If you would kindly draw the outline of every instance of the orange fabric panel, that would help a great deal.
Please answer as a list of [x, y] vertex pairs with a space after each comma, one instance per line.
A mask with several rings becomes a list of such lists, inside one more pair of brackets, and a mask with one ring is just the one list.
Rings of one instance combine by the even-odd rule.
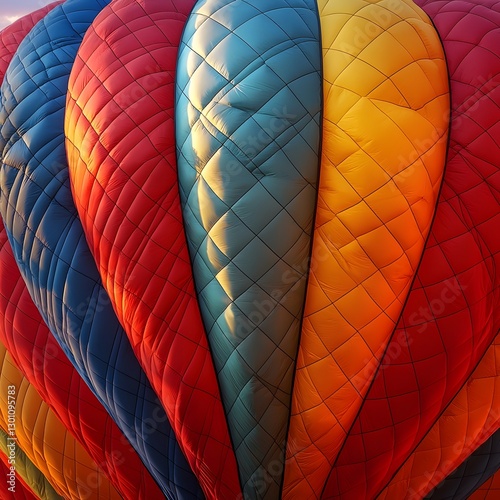
[[463, 462], [468, 456], [491, 436], [500, 426], [500, 415], [498, 411], [500, 404], [500, 346], [500, 335], [498, 335], [469, 379], [406, 462], [379, 496], [379, 500], [391, 500], [395, 498], [403, 498], [410, 493], [416, 498], [424, 497]]
[[[108, 500], [121, 500], [120, 496], [104, 474], [84, 449], [69, 432], [15, 365], [3, 343], [0, 343], [0, 426], [7, 433], [14, 432], [20, 446], [27, 456], [44, 475], [60, 495], [69, 500], [91, 499]], [[14, 395], [9, 394], [9, 389], [13, 386]]]
[[[42, 500], [63, 500], [61, 496], [57, 494], [53, 487], [47, 479], [33, 463], [29, 459], [20, 447], [14, 436], [12, 437], [0, 428], [0, 455], [3, 463], [7, 468], [6, 474], [7, 478], [6, 483], [6, 488], [10, 495], [6, 493], [7, 497], [18, 498], [23, 498], [23, 494], [32, 495], [28, 498], [36, 498]], [[13, 430], [11, 434], [15, 434]]]
[[448, 129], [449, 103], [448, 76], [441, 43], [428, 17], [410, 0], [401, 1], [396, 8], [390, 0], [319, 0], [323, 38], [324, 90], [323, 145], [318, 202], [310, 273], [294, 388], [283, 493], [286, 499], [319, 497], [332, 465], [359, 408], [400, 314], [420, 259], [433, 216], [444, 169]]

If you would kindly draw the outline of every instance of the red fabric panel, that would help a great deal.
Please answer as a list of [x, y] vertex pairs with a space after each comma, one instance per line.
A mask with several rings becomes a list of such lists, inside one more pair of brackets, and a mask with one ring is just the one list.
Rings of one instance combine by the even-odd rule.
[[13, 23], [0, 31], [0, 82], [2, 81], [8, 66], [13, 55], [21, 41], [37, 22], [41, 19], [56, 6], [62, 3], [63, 0], [59, 0], [43, 7], [17, 20]]
[[185, 22], [194, 2], [182, 0], [117, 0], [110, 4], [88, 30], [78, 53], [69, 83], [66, 120], [67, 147], [73, 194], [89, 245], [98, 265], [104, 285], [137, 356], [154, 389], [160, 398], [182, 449], [208, 498], [235, 498], [240, 492], [237, 470], [212, 359], [197, 300], [184, 230], [178, 188], [174, 126], [175, 73], [178, 47]]
[[2, 224], [0, 228], [0, 340], [4, 343], [17, 365], [26, 377], [74, 436], [102, 468], [112, 483], [123, 496], [132, 500], [143, 499], [160, 499], [164, 496], [122, 433], [100, 403], [85, 384], [50, 333], [31, 299], [25, 284], [21, 277]]
[[[101, 467], [124, 498], [136, 499], [162, 499], [162, 493], [122, 433], [77, 373], [47, 328], [31, 298], [19, 271], [2, 222], [0, 220], [0, 338], [7, 348], [19, 368], [70, 431]], [[27, 15], [0, 33], [0, 49], [1, 59], [7, 68], [19, 43], [43, 15]], [[6, 31], [16, 38], [7, 37], [7, 46], [3, 37]], [[0, 82], [5, 74], [0, 73]], [[46, 14], [48, 9], [40, 9]]]

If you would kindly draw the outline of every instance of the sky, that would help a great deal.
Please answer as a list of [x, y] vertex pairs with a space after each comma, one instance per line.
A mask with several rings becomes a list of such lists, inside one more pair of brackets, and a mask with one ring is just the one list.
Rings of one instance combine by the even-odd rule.
[[50, 3], [55, 0], [2, 0], [0, 7], [0, 30], [1, 30], [20, 17], [40, 8]]

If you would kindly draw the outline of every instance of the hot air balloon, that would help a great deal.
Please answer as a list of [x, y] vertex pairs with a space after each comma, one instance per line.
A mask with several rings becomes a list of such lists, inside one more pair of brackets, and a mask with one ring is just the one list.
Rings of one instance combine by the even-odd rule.
[[[4, 40], [4, 79], [0, 93], [0, 213], [5, 227], [0, 248], [1, 341], [11, 370], [19, 370], [47, 415], [49, 409], [105, 477], [99, 486], [128, 499], [350, 499], [494, 498], [500, 458], [500, 368], [498, 364], [500, 237], [500, 2], [496, 0], [79, 0], [67, 0], [32, 17], [11, 46]], [[62, 490], [63, 476], [53, 475], [27, 453], [33, 470], [59, 494], [78, 498], [78, 488]], [[41, 492], [20, 473], [27, 495]], [[75, 381], [58, 389], [57, 374]], [[112, 454], [116, 443], [126, 461]], [[97, 484], [88, 495], [101, 499]], [[43, 360], [31, 368], [29, 358]]]
[[[103, 469], [123, 498], [153, 498], [161, 496], [160, 490], [118, 428], [78, 374], [50, 332], [33, 302], [19, 272], [3, 224], [0, 228], [0, 338], [22, 373], [77, 440]], [[3, 44], [0, 48], [1, 58], [7, 67], [19, 44], [36, 22], [39, 11], [25, 18], [21, 18], [2, 33]], [[40, 483], [31, 475], [30, 485]], [[48, 11], [45, 7], [41, 12], [43, 17]], [[47, 485], [41, 491], [49, 489]]]
[[[21, 263], [25, 236], [27, 245], [34, 244], [44, 255], [32, 270], [27, 269], [37, 261], [32, 259], [19, 269], [42, 316], [70, 360], [118, 425], [167, 496], [184, 489], [195, 498], [201, 491], [175, 439], [171, 437], [172, 429], [144, 373], [138, 363], [108, 300], [87, 247], [71, 196], [65, 154], [63, 124], [67, 83], [72, 62], [86, 29], [107, 2], [97, 0], [93, 3], [72, 0], [55, 8], [36, 25], [22, 41], [6, 72], [3, 86], [10, 89], [11, 102], [4, 101], [2, 111], [7, 113], [4, 132], [17, 126], [12, 120], [16, 114], [22, 122], [28, 119], [28, 132], [13, 149], [21, 149], [25, 170], [9, 170], [8, 150], [17, 155], [9, 146], [4, 148], [4, 177], [7, 189], [18, 175], [31, 177], [31, 169], [38, 169], [35, 181], [24, 186], [31, 194], [21, 213], [18, 206], [12, 212], [6, 199], [5, 227], [16, 259]], [[10, 233], [8, 220], [24, 219], [31, 212], [37, 219], [36, 230], [16, 234]], [[37, 143], [30, 143], [30, 148], [25, 147], [40, 126], [50, 133]], [[64, 290], [74, 277], [78, 285], [78, 293], [67, 297]], [[45, 68], [33, 80], [29, 74], [37, 67]], [[38, 248], [40, 234], [47, 228], [44, 244]], [[58, 226], [53, 224], [51, 213], [60, 215]], [[38, 109], [34, 116], [31, 110], [36, 100]], [[38, 92], [34, 92], [30, 82], [36, 81]], [[52, 74], [57, 76], [58, 85], [53, 86]], [[46, 206], [40, 213], [36, 207], [41, 203]], [[42, 163], [40, 154], [48, 155]], [[53, 143], [49, 149], [43, 147], [48, 143]], [[11, 80], [20, 71], [22, 75]], [[49, 192], [55, 196], [46, 197]], [[66, 275], [62, 280], [60, 272]]]

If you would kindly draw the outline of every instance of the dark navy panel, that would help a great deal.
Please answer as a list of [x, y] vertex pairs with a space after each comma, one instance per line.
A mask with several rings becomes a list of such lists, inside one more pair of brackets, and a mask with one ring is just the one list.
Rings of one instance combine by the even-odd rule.
[[95, 17], [109, 3], [104, 0], [68, 0], [45, 17], [23, 41], [7, 72], [1, 92], [0, 125], [0, 150], [3, 156], [1, 170], [1, 211], [15, 256], [30, 292], [44, 319], [69, 358], [117, 423], [169, 498], [202, 498], [201, 490], [177, 443], [167, 417], [137, 360], [126, 336], [115, 315], [84, 237], [84, 233], [73, 202], [69, 181], [64, 139], [64, 119], [67, 85], [71, 69], [84, 34]]
[[448, 476], [426, 496], [427, 499], [438, 500], [465, 500], [478, 488], [500, 469], [500, 430], [497, 430], [493, 435], [478, 448], [453, 472]]

